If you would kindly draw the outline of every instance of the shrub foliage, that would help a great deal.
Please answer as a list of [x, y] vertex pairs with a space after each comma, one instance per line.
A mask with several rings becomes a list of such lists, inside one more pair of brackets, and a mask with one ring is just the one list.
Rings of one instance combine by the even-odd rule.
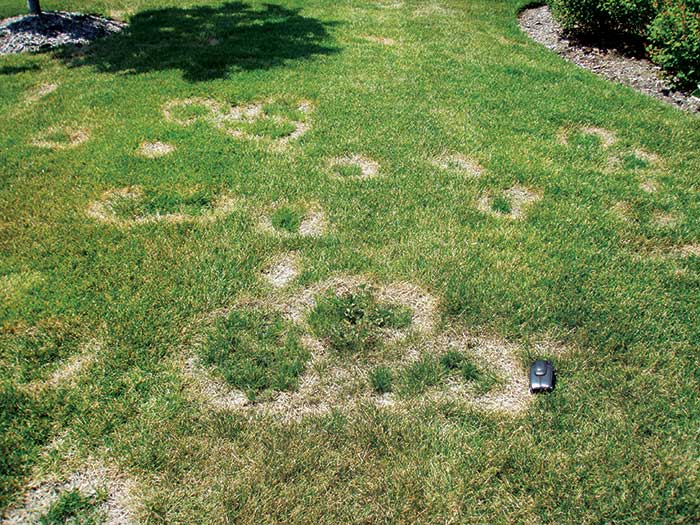
[[645, 38], [648, 43], [648, 50], [652, 60], [673, 76], [678, 85], [684, 87], [697, 87], [700, 82], [700, 0], [549, 0], [553, 14], [566, 30], [579, 33], [603, 36], [607, 33], [614, 32]]

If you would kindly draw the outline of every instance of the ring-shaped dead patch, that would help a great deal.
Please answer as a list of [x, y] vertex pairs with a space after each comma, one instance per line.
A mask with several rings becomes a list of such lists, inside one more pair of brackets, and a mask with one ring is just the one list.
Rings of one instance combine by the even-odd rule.
[[460, 172], [470, 177], [476, 178], [480, 177], [483, 172], [483, 169], [479, 163], [460, 153], [446, 153], [432, 160], [432, 164], [437, 167], [446, 170]]
[[640, 183], [640, 189], [647, 193], [655, 193], [658, 191], [659, 187], [658, 183], [652, 179], [646, 179]]
[[29, 524], [40, 523], [47, 513], [67, 496], [81, 499], [91, 512], [91, 523], [95, 522], [119, 525], [133, 523], [132, 502], [133, 483], [113, 468], [108, 468], [99, 464], [91, 464], [82, 470], [74, 472], [66, 476], [52, 475], [48, 478], [30, 482], [27, 490], [21, 502], [7, 511], [3, 517], [3, 524]]
[[362, 35], [361, 38], [369, 42], [386, 46], [395, 46], [397, 43], [395, 39], [387, 37], [382, 37], [374, 35]]
[[613, 132], [604, 128], [596, 126], [585, 125], [574, 127], [566, 126], [560, 129], [558, 133], [558, 142], [563, 145], [569, 145], [570, 137], [575, 133], [594, 136], [598, 138], [603, 148], [609, 148], [617, 142], [617, 135]]
[[26, 102], [32, 103], [37, 101], [47, 96], [57, 90], [59, 86], [57, 83], [43, 83], [33, 88], [27, 93], [26, 98]]
[[344, 180], [362, 180], [377, 177], [379, 173], [379, 164], [375, 161], [365, 156], [358, 154], [354, 154], [345, 156], [332, 158], [328, 162], [328, 166], [332, 176], [337, 179]]
[[172, 144], [156, 141], [154, 142], [142, 142], [139, 147], [138, 152], [139, 155], [150, 159], [157, 158], [170, 154], [176, 149]]
[[[166, 120], [184, 126], [189, 126], [198, 121], [212, 121], [222, 113], [222, 105], [214, 100], [198, 97], [172, 100], [163, 105], [162, 111]], [[191, 115], [186, 114], [191, 111]]]
[[430, 333], [436, 327], [438, 302], [436, 298], [418, 286], [411, 283], [401, 282], [386, 284], [378, 284], [368, 277], [360, 276], [337, 276], [311, 286], [279, 305], [287, 318], [297, 323], [304, 324], [308, 313], [315, 308], [318, 298], [327, 292], [331, 291], [338, 295], [354, 294], [363, 289], [371, 293], [380, 301], [404, 307], [411, 311], [411, 324], [408, 330], [403, 330], [390, 334], [392, 338], [405, 335], [410, 331], [421, 333]]
[[36, 147], [48, 149], [59, 150], [74, 148], [86, 142], [89, 138], [89, 131], [84, 128], [73, 128], [65, 126], [53, 126], [38, 134], [32, 139], [31, 144]]
[[62, 386], [70, 385], [80, 374], [94, 362], [96, 358], [103, 350], [103, 342], [99, 339], [92, 339], [81, 345], [79, 352], [65, 359], [51, 374], [46, 380], [34, 381], [27, 385], [28, 391], [38, 394]]
[[258, 223], [258, 229], [263, 233], [286, 237], [298, 236], [307, 237], [319, 237], [325, 234], [327, 230], [327, 222], [325, 213], [318, 203], [295, 203], [279, 202], [265, 210], [259, 218]]
[[516, 185], [495, 196], [488, 194], [483, 195], [478, 201], [477, 206], [481, 212], [498, 217], [506, 217], [515, 220], [522, 220], [525, 218], [527, 209], [543, 197], [540, 193], [519, 185]]
[[[383, 352], [339, 357], [335, 352], [329, 352], [320, 340], [310, 335], [303, 335], [300, 342], [309, 350], [310, 358], [296, 390], [276, 392], [274, 397], [257, 402], [251, 402], [242, 390], [234, 388], [210, 374], [197, 358], [190, 358], [184, 366], [186, 376], [191, 382], [195, 395], [216, 409], [238, 411], [243, 413], [271, 415], [284, 421], [295, 420], [308, 416], [324, 414], [331, 410], [351, 407], [360, 402], [374, 402], [376, 397], [368, 387], [367, 376], [372, 367], [385, 361]], [[309, 287], [298, 294], [288, 298], [259, 301], [253, 300], [241, 300], [239, 307], [274, 309], [303, 329], [308, 327], [306, 320], [321, 294], [333, 290], [336, 294], [353, 293], [370, 288], [377, 300], [394, 305], [404, 306], [411, 311], [411, 326], [406, 330], [386, 330], [383, 336], [387, 342], [400, 343], [408, 333], [432, 334], [436, 323], [437, 300], [419, 287], [410, 283], [400, 282], [387, 285], [376, 285], [370, 278], [339, 276]], [[203, 323], [211, 323], [211, 319], [227, 315], [229, 308], [212, 313]], [[396, 362], [406, 363], [414, 359], [400, 352]]]
[[448, 333], [440, 336], [430, 343], [438, 355], [453, 351], [461, 352], [473, 358], [480, 368], [494, 372], [500, 382], [492, 389], [485, 393], [480, 393], [474, 389], [472, 384], [449, 379], [442, 388], [434, 388], [419, 399], [417, 403], [434, 402], [462, 402], [489, 411], [497, 411], [515, 414], [523, 411], [531, 398], [528, 389], [528, 371], [519, 361], [519, 345], [494, 337], [472, 336], [468, 334]]
[[87, 216], [99, 222], [121, 227], [128, 227], [160, 222], [179, 223], [197, 223], [202, 224], [215, 221], [231, 213], [235, 208], [238, 202], [235, 198], [226, 194], [219, 195], [214, 199], [211, 207], [197, 215], [181, 213], [149, 213], [128, 217], [121, 216], [118, 210], [122, 207], [127, 207], [132, 203], [137, 203], [144, 198], [143, 188], [137, 186], [105, 191], [100, 199], [90, 204], [87, 210]]
[[[197, 98], [170, 101], [164, 105], [163, 111], [165, 119], [183, 126], [188, 126], [198, 121], [207, 122], [217, 129], [237, 139], [242, 140], [268, 143], [273, 151], [282, 151], [293, 141], [299, 138], [310, 129], [308, 118], [313, 110], [313, 104], [309, 101], [303, 100], [296, 105], [295, 110], [303, 118], [297, 119], [284, 115], [271, 113], [266, 109], [267, 105], [276, 102], [271, 99], [266, 101], [236, 105], [231, 107], [225, 108], [223, 104], [211, 99]], [[187, 116], [187, 110], [195, 114]], [[195, 108], [199, 108], [199, 112], [195, 113]]]

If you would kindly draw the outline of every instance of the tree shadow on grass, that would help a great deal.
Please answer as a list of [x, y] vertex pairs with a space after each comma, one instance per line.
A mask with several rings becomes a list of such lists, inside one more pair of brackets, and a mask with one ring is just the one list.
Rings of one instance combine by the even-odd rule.
[[194, 82], [226, 77], [235, 72], [281, 67], [291, 61], [339, 52], [326, 28], [335, 24], [303, 16], [299, 10], [268, 4], [257, 9], [243, 2], [230, 2], [219, 6], [203, 6], [188, 8], [169, 8], [143, 11], [133, 16], [128, 27], [120, 33], [93, 43], [88, 47], [76, 53], [75, 48], [66, 48], [56, 51], [57, 55], [71, 66], [94, 66], [98, 71], [133, 74], [174, 69], [181, 69], [184, 79]]

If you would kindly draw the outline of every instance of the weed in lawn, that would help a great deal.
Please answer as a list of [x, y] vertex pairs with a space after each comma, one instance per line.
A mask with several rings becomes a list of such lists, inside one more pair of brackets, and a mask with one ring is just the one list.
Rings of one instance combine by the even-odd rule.
[[52, 126], [36, 135], [31, 142], [32, 145], [41, 148], [59, 150], [73, 148], [85, 143], [89, 138], [89, 133], [87, 129], [82, 128], [72, 128], [65, 126]]
[[330, 171], [334, 177], [344, 180], [353, 179], [369, 179], [377, 176], [379, 172], [379, 164], [363, 155], [355, 154], [332, 159], [328, 162]]
[[380, 347], [384, 330], [399, 330], [408, 327], [412, 320], [412, 312], [407, 308], [384, 303], [379, 303], [370, 291], [361, 287], [357, 293], [346, 293], [338, 295], [335, 291], [329, 291], [318, 300], [315, 307], [309, 315], [308, 322], [314, 335], [325, 341], [332, 350], [342, 353], [351, 353], [372, 352]]
[[167, 155], [171, 153], [175, 150], [174, 146], [170, 144], [158, 141], [154, 142], [144, 142], [140, 145], [138, 153], [142, 156], [148, 158], [158, 158]]
[[274, 287], [279, 288], [284, 287], [297, 277], [298, 273], [299, 259], [297, 255], [293, 253], [284, 255], [275, 259], [263, 273], [264, 278]]
[[215, 196], [207, 192], [199, 191], [184, 195], [169, 192], [163, 193], [150, 190], [145, 192], [139, 187], [129, 187], [120, 189], [107, 191], [103, 194], [101, 199], [92, 203], [87, 210], [88, 216], [100, 222], [126, 227], [163, 221], [175, 223], [190, 222], [204, 223], [216, 220], [230, 213], [234, 208], [236, 201], [228, 195], [221, 195]]
[[252, 310], [250, 311], [233, 311], [224, 317], [217, 320], [213, 329], [200, 350], [200, 358], [203, 364], [211, 367], [233, 387], [245, 392], [251, 401], [259, 397], [264, 398], [280, 391], [295, 390], [298, 386], [300, 376], [304, 371], [310, 355], [301, 343], [299, 332], [278, 314]]
[[432, 163], [436, 166], [446, 170], [452, 171], [461, 172], [471, 177], [477, 178], [482, 174], [483, 168], [478, 163], [462, 154], [458, 153], [454, 153], [452, 154], [444, 154], [434, 159]]
[[525, 218], [525, 213], [530, 206], [541, 199], [541, 195], [521, 186], [516, 185], [494, 197], [486, 195], [481, 198], [478, 203], [479, 210], [485, 213], [501, 217], [508, 217], [515, 220], [521, 220]]
[[375, 392], [379, 394], [384, 394], [392, 391], [393, 375], [390, 369], [385, 366], [380, 366], [370, 370], [369, 377], [370, 385]]

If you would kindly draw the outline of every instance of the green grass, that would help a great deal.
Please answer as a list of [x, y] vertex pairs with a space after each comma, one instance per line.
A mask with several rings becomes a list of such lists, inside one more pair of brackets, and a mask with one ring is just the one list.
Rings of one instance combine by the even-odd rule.
[[276, 229], [290, 233], [297, 233], [304, 219], [305, 212], [301, 207], [295, 206], [283, 206], [274, 210], [274, 211], [271, 215], [271, 223]]
[[392, 371], [387, 367], [381, 366], [375, 368], [370, 372], [369, 377], [370, 383], [374, 391], [379, 394], [389, 393], [392, 389], [393, 377]]
[[277, 315], [257, 312], [244, 312], [234, 311], [217, 322], [202, 348], [201, 357], [204, 363], [214, 368], [229, 384], [246, 392], [252, 401], [268, 392], [288, 391], [295, 388], [310, 356], [302, 346], [298, 334]]
[[197, 216], [212, 208], [214, 197], [210, 192], [203, 190], [197, 191], [184, 195], [167, 191], [156, 191], [149, 188], [141, 198], [135, 198], [117, 196], [111, 203], [112, 210], [117, 218], [128, 220], [151, 215], [183, 214]]
[[[133, 480], [138, 521], [145, 523], [695, 523], [700, 512], [698, 485], [700, 257], [676, 255], [681, 247], [700, 243], [698, 119], [568, 63], [520, 33], [515, 19], [523, 0], [458, 0], [385, 2], [364, 0], [281, 0], [276, 4], [206, 0], [44, 0], [44, 8], [94, 12], [123, 11], [131, 26], [123, 33], [83, 48], [0, 58], [0, 299], [0, 509], [20, 503], [33, 477], [66, 476], [79, 462], [102, 461]], [[522, 374], [537, 356], [553, 359], [560, 374], [555, 392], [534, 398], [522, 415], [483, 411], [458, 401], [420, 403], [425, 393], [463, 379], [478, 389], [493, 370], [439, 363], [444, 347], [412, 365], [394, 366], [395, 355], [431, 342], [431, 334], [413, 335], [398, 343], [385, 342], [376, 312], [387, 305], [364, 305], [361, 321], [328, 296], [307, 319], [315, 334], [352, 351], [326, 350], [340, 366], [367, 371], [389, 362], [392, 392], [407, 403], [406, 411], [366, 404], [291, 421], [259, 411], [217, 410], [196, 395], [182, 364], [195, 355], [208, 359], [207, 371], [260, 401], [296, 390], [312, 363], [299, 342], [305, 328], [257, 305], [279, 302], [335, 275], [360, 275], [377, 283], [410, 282], [430, 292], [438, 301], [438, 332], [482, 334], [514, 342]], [[213, 101], [225, 111], [240, 105], [261, 104], [269, 114], [307, 123], [309, 130], [283, 148], [274, 147], [291, 128], [258, 121], [267, 140], [236, 139], [198, 107], [179, 108], [177, 116], [203, 116], [187, 127], [164, 118], [168, 102], [197, 98]], [[106, 191], [142, 187], [144, 200], [124, 204], [119, 216], [207, 212], [216, 195], [229, 194], [241, 205], [209, 221], [146, 221], [134, 227], [95, 221], [86, 212]], [[259, 228], [259, 218], [280, 203], [313, 203], [326, 214], [327, 230], [321, 237], [270, 235]], [[519, 221], [493, 221], [479, 209], [480, 198], [517, 185], [542, 194]], [[273, 257], [291, 251], [302, 261], [298, 279], [273, 294], [261, 275]], [[360, 154], [380, 164], [377, 177], [337, 181], [331, 160]], [[90, 138], [76, 147], [52, 150], [31, 145], [45, 129], [86, 129]], [[94, 361], [72, 380], [46, 387], [53, 374], [95, 341]], [[484, 169], [477, 179], [434, 168], [434, 160], [454, 154], [473, 159]], [[139, 145], [155, 140], [174, 145], [175, 151], [156, 160], [139, 156]], [[605, 128], [618, 138], [612, 146], [577, 131], [586, 126]], [[571, 351], [542, 356], [538, 340], [558, 340]], [[0, 17], [13, 16], [27, 9], [24, 2], [0, 0]], [[45, 82], [59, 84], [55, 91], [32, 103], [25, 97]], [[637, 149], [658, 155], [660, 162], [623, 161]], [[679, 218], [672, 226], [656, 227], [653, 219], [660, 210]], [[361, 38], [367, 35], [393, 39], [397, 45], [381, 45]], [[294, 230], [299, 214], [274, 219]], [[651, 178], [659, 190], [649, 194], [638, 186]], [[358, 382], [367, 392], [375, 387], [364, 371]], [[617, 214], [620, 201], [629, 205], [630, 221]], [[303, 100], [314, 109], [306, 116], [295, 110]], [[214, 322], [211, 312], [237, 312]], [[557, 140], [567, 129], [568, 146]]]
[[503, 196], [498, 196], [494, 197], [491, 203], [491, 209], [498, 213], [504, 214], [508, 214], [512, 211], [512, 207], [509, 200]]
[[51, 505], [48, 511], [44, 515], [39, 518], [40, 525], [59, 525], [67, 523], [85, 525], [96, 525], [104, 522], [104, 517], [97, 507], [101, 503], [106, 500], [107, 494], [104, 492], [99, 492], [91, 496], [85, 496], [79, 491], [74, 489], [60, 493], [58, 497]]
[[326, 341], [331, 349], [340, 353], [350, 353], [371, 352], [381, 348], [385, 329], [399, 329], [409, 327], [413, 313], [406, 308], [378, 302], [369, 290], [364, 289], [356, 293], [346, 293], [339, 295], [331, 290], [319, 298], [316, 306], [309, 316], [309, 322], [312, 332], [318, 337]]

